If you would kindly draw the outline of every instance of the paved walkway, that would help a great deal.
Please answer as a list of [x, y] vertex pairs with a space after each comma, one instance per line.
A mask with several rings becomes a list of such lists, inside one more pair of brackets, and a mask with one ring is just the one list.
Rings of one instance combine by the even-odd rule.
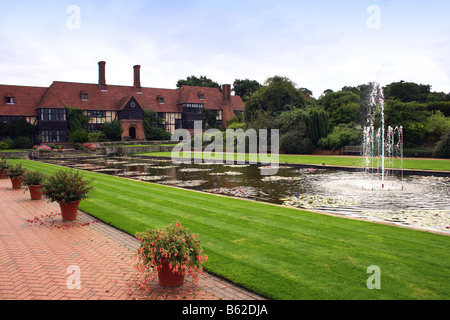
[[233, 285], [219, 278], [206, 274], [201, 275], [197, 285], [193, 284], [191, 278], [186, 276], [186, 282], [181, 288], [171, 289], [161, 287], [156, 280], [151, 284], [152, 291], [148, 293], [130, 286], [130, 281], [136, 274], [134, 269], [135, 259], [134, 255], [140, 243], [133, 237], [105, 224], [80, 211], [76, 222], [63, 222], [59, 210], [59, 205], [41, 200], [31, 202], [28, 190], [13, 190], [9, 179], [2, 179], [0, 186], [0, 300], [131, 300], [140, 299], [163, 300], [214, 300], [218, 299], [229, 300], [258, 300], [263, 298]]

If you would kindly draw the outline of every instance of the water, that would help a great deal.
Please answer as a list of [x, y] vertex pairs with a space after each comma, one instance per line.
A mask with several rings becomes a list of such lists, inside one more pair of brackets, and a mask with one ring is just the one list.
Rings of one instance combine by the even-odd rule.
[[103, 159], [58, 163], [71, 167], [155, 183], [265, 202], [333, 214], [375, 221], [381, 221], [442, 232], [450, 233], [450, 178], [398, 175], [392, 173], [380, 184], [382, 177], [380, 172], [356, 172], [321, 170], [310, 168], [291, 167], [281, 166], [276, 176], [265, 175], [266, 169], [256, 165], [233, 166], [188, 164], [178, 166], [169, 161], [158, 161], [147, 159], [125, 158], [103, 158]]
[[[400, 169], [403, 168], [403, 126], [392, 127], [390, 126], [386, 127], [384, 108], [384, 99], [380, 85], [376, 83], [372, 83], [372, 90], [368, 98], [366, 123], [363, 128], [363, 140], [362, 147], [364, 160], [365, 173], [376, 172], [380, 173], [381, 187], [383, 187], [386, 178], [394, 166], [394, 159], [400, 159]], [[376, 117], [381, 117], [381, 125], [377, 127], [376, 122]]]

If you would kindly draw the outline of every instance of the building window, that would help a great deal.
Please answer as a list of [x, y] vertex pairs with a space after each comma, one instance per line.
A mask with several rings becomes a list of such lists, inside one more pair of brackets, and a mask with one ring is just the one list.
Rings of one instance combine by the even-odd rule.
[[23, 118], [22, 117], [16, 116], [0, 116], [0, 123], [4, 123], [5, 124], [15, 120], [19, 120]]
[[86, 93], [82, 93], [81, 96], [82, 101], [88, 101], [88, 94]]
[[201, 100], [205, 100], [205, 94], [201, 93], [199, 95], [199, 99]]
[[41, 121], [66, 121], [66, 110], [64, 109], [41, 109]]
[[9, 104], [14, 104], [14, 97], [10, 96], [7, 96], [6, 99], [6, 103]]
[[159, 104], [164, 104], [165, 102], [165, 101], [164, 97], [159, 97], [158, 100], [159, 100]]
[[99, 111], [89, 110], [88, 112], [87, 110], [87, 115], [92, 118], [106, 118], [106, 111]]
[[42, 130], [41, 133], [42, 139], [42, 143], [58, 143], [67, 142], [67, 133], [66, 131], [48, 130]]

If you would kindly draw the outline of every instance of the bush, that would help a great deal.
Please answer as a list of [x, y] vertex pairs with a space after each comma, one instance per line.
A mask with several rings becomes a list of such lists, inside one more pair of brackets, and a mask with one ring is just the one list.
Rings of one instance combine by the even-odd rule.
[[68, 137], [68, 141], [72, 143], [84, 143], [88, 142], [88, 133], [84, 130], [80, 129], [69, 133]]
[[362, 131], [355, 128], [352, 124], [348, 124], [342, 125], [342, 124], [334, 128], [334, 131], [325, 138], [321, 138], [319, 141], [318, 146], [324, 149], [329, 150], [337, 150], [346, 145], [350, 145], [353, 146], [362, 144]]
[[27, 170], [23, 168], [21, 163], [15, 165], [9, 166], [5, 173], [5, 176], [12, 178], [16, 178], [22, 176], [26, 171]]
[[30, 149], [34, 146], [30, 137], [18, 137], [14, 143], [13, 148], [16, 149]]
[[14, 145], [14, 141], [10, 139], [5, 139], [0, 142], [0, 150], [5, 150], [12, 149]]
[[88, 133], [88, 142], [103, 142], [107, 141], [106, 134], [102, 131], [94, 131], [96, 132]]
[[22, 177], [22, 183], [26, 186], [34, 186], [41, 185], [45, 178], [46, 177], [44, 173], [40, 171], [28, 171], [24, 173]]
[[291, 131], [281, 136], [280, 141], [280, 149], [282, 153], [287, 154], [310, 154], [314, 152], [315, 147], [311, 139], [303, 137], [296, 131]]
[[42, 182], [44, 194], [49, 200], [53, 202], [57, 201], [58, 202], [62, 201], [68, 203], [88, 198], [89, 192], [93, 189], [92, 182], [94, 180], [85, 178], [80, 171], [63, 169], [50, 176]]
[[[106, 123], [101, 126], [101, 130], [105, 135], [108, 140], [113, 141], [121, 141], [122, 139], [123, 129], [118, 121], [115, 120], [110, 123]], [[86, 142], [88, 141], [83, 141]]]
[[196, 284], [199, 274], [203, 273], [203, 263], [207, 260], [207, 256], [203, 254], [203, 249], [197, 234], [191, 233], [189, 229], [182, 227], [180, 223], [176, 222], [167, 227], [159, 229], [149, 229], [144, 232], [136, 234], [136, 238], [141, 242], [141, 246], [137, 251], [137, 256], [139, 259], [136, 269], [142, 273], [144, 278], [151, 277], [155, 270], [165, 262], [169, 263], [173, 271], [191, 275]]
[[429, 158], [433, 156], [433, 150], [422, 148], [406, 148], [405, 150], [404, 148], [403, 155], [405, 157], [414, 157]]
[[437, 158], [450, 158], [450, 130], [448, 130], [443, 136], [437, 145], [433, 153], [433, 156]]
[[145, 128], [145, 135], [147, 140], [171, 140], [171, 134], [160, 128], [159, 128], [151, 126]]

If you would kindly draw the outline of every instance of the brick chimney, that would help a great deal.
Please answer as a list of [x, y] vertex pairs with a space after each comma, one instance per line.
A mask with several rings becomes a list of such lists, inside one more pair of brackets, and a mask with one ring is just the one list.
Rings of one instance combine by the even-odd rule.
[[97, 64], [99, 64], [99, 84], [100, 88], [102, 91], [106, 91], [107, 89], [105, 73], [105, 67], [106, 63], [105, 61], [101, 61]]
[[136, 65], [132, 68], [134, 68], [134, 86], [136, 90], [138, 93], [142, 93], [142, 90], [140, 78], [140, 70], [141, 66], [140, 65]]
[[232, 103], [231, 98], [231, 85], [227, 84], [226, 84], [222, 86], [222, 93], [223, 97], [222, 104], [222, 116], [223, 124], [227, 129], [228, 127], [228, 123], [226, 123], [234, 117], [234, 112]]
[[223, 102], [223, 104], [230, 103], [231, 103], [231, 85], [227, 84], [226, 84], [222, 86]]

